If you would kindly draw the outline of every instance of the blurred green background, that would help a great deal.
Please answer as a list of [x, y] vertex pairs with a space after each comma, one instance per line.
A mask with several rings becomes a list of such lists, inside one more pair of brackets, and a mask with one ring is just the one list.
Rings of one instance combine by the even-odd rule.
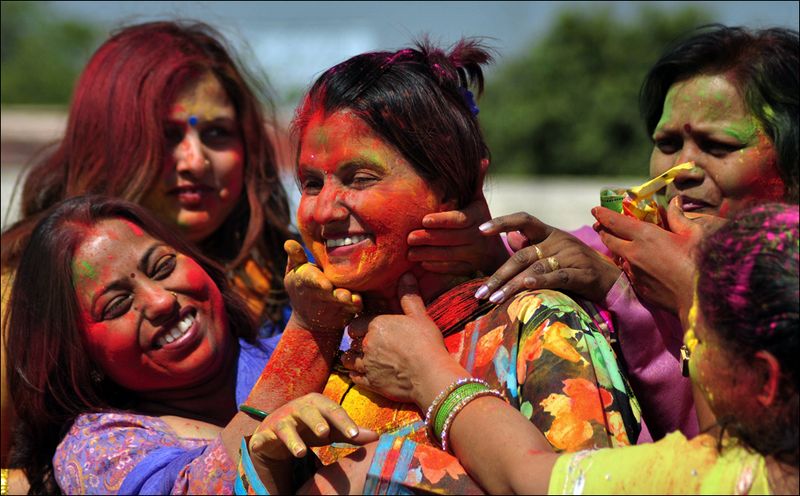
[[[556, 13], [538, 35], [521, 48], [501, 54], [496, 65], [488, 68], [486, 92], [480, 102], [480, 119], [493, 154], [493, 175], [640, 176], [644, 175], [651, 145], [639, 116], [637, 101], [639, 86], [647, 70], [668, 43], [692, 28], [716, 20], [707, 3], [687, 4], [667, 8], [662, 4], [636, 3], [634, 15], [620, 16], [610, 5], [590, 2], [560, 2]], [[2, 1], [2, 106], [37, 105], [66, 110], [76, 77], [93, 51], [109, 35], [107, 27], [84, 17], [69, 17], [52, 2], [20, 2]], [[296, 84], [277, 94], [278, 104], [288, 109], [287, 116], [305, 87]], [[270, 73], [273, 79], [282, 75]]]

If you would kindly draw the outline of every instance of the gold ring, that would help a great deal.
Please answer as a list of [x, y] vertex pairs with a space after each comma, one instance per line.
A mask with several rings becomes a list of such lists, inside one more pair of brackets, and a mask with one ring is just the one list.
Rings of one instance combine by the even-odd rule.
[[551, 270], [551, 271], [555, 271], [559, 270], [560, 266], [559, 262], [557, 261], [555, 257], [552, 256], [547, 258], [547, 262]]
[[534, 244], [533, 247], [535, 250], [537, 256], [537, 260], [543, 259], [544, 257], [543, 253], [539, 246]]

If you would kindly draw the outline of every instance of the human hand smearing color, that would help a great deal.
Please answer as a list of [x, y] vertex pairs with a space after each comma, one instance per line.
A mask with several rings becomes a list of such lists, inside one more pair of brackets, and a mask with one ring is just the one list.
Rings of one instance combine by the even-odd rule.
[[357, 314], [363, 310], [363, 302], [360, 295], [343, 288], [335, 288], [331, 282], [317, 266], [309, 262], [302, 247], [297, 241], [289, 240], [284, 243], [284, 248], [288, 255], [286, 272], [284, 283], [293, 305], [292, 318], [299, 327], [313, 331], [340, 331]]
[[[475, 273], [476, 269], [488, 274], [494, 271], [509, 257], [500, 237], [496, 235], [490, 236], [483, 235], [477, 227], [492, 218], [482, 189], [478, 189], [470, 204], [460, 210], [453, 210], [428, 214], [422, 220], [423, 228], [410, 232], [407, 239], [409, 246], [408, 259], [413, 262], [421, 262], [424, 269], [433, 272], [470, 276]], [[488, 167], [488, 160], [483, 160], [481, 169], [484, 175]]]
[[354, 383], [375, 391], [386, 397], [398, 401], [415, 403], [425, 410], [440, 390], [456, 378], [470, 375], [451, 357], [445, 346], [441, 331], [428, 315], [418, 289], [417, 281], [411, 273], [405, 273], [398, 283], [398, 294], [403, 314], [359, 317], [351, 322], [348, 332], [355, 345], [341, 357], [343, 365], [350, 370], [350, 376]]
[[686, 313], [691, 306], [693, 279], [696, 268], [694, 258], [697, 246], [706, 233], [717, 228], [726, 221], [724, 218], [696, 213], [684, 214], [679, 205], [679, 197], [674, 197], [667, 207], [667, 219], [670, 230], [665, 230], [655, 225], [626, 216], [601, 207], [592, 208], [592, 213], [597, 220], [594, 227], [603, 242], [615, 256], [620, 258], [620, 267], [625, 273], [639, 296], [679, 315]]
[[567, 232], [549, 226], [530, 214], [519, 212], [493, 219], [480, 227], [485, 235], [495, 235], [501, 232], [507, 232], [510, 246], [517, 251], [486, 282], [476, 293], [477, 298], [488, 298], [495, 303], [500, 303], [522, 289], [553, 289], [568, 290], [595, 302], [602, 301], [619, 276], [620, 270], [606, 257]]

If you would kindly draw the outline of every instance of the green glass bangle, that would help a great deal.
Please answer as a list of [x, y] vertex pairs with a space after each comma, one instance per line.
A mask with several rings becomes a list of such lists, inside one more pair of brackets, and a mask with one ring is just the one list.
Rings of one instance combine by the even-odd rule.
[[452, 391], [444, 400], [436, 415], [434, 423], [434, 433], [437, 438], [440, 438], [445, 422], [451, 411], [459, 403], [466, 397], [477, 392], [491, 389], [484, 384], [471, 382], [463, 385]]
[[269, 413], [254, 407], [247, 405], [243, 404], [238, 407], [239, 411], [243, 412], [260, 421], [263, 421], [269, 414]]

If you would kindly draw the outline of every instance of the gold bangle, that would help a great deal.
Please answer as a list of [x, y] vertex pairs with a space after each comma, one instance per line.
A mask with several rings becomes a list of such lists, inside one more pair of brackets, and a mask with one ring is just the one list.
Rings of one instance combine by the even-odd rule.
[[0, 471], [0, 495], [8, 495], [8, 488], [9, 468], [2, 468]]

